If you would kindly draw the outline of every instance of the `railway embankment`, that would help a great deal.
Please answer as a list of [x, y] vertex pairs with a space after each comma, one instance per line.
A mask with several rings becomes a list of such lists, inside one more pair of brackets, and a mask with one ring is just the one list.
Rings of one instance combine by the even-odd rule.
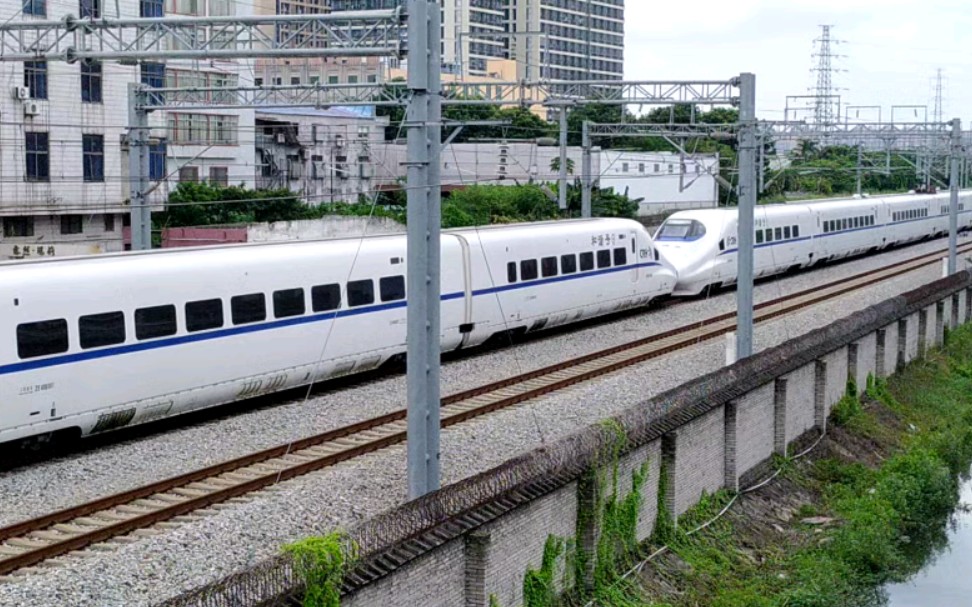
[[[847, 382], [866, 387], [870, 376], [882, 380], [943, 342], [947, 332], [972, 318], [972, 275], [963, 272], [883, 302], [640, 403], [613, 418], [515, 458], [498, 467], [373, 518], [327, 541], [306, 544], [295, 553], [282, 555], [166, 603], [170, 605], [225, 605], [268, 604], [301, 596], [306, 590], [329, 601], [340, 594], [342, 605], [545, 605], [562, 592], [608, 604], [625, 596], [597, 596], [600, 592], [614, 593], [631, 565], [641, 557], [640, 547], [678, 537], [699, 502], [710, 507], [723, 496], [757, 484], [775, 473], [809, 445], [843, 430], [828, 423], [834, 413], [850, 420], [861, 419], [853, 408], [845, 415]], [[923, 463], [905, 460], [900, 467]], [[797, 482], [782, 473], [783, 482]], [[835, 529], [849, 528], [829, 521]]]
[[958, 507], [959, 483], [972, 462], [972, 327], [967, 325], [950, 334], [945, 348], [928, 354], [886, 380], [871, 380], [859, 390], [853, 385], [831, 413], [829, 431], [803, 458], [778, 458], [773, 465], [777, 475], [773, 482], [741, 496], [721, 515], [734, 496], [724, 490], [706, 498], [679, 519], [679, 527], [666, 537], [667, 550], [638, 568], [637, 573], [612, 590], [638, 605], [674, 607], [697, 605], [739, 606], [812, 605], [818, 607], [871, 606], [884, 605], [883, 585], [908, 579], [946, 542], [950, 514]]

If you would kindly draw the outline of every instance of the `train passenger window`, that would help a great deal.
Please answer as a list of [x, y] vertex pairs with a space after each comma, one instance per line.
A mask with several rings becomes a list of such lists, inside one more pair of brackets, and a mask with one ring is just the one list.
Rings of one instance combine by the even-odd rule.
[[792, 235], [794, 239], [799, 238], [799, 226], [793, 226], [792, 229]]
[[576, 255], [572, 254], [562, 255], [560, 259], [562, 274], [574, 274], [577, 270], [577, 260]]
[[507, 265], [507, 275], [508, 283], [512, 284], [517, 282], [517, 266], [516, 262], [509, 262]]
[[755, 243], [758, 244], [763, 243], [763, 230], [756, 230], [755, 235]]
[[611, 267], [611, 254], [610, 250], [600, 250], [596, 252], [597, 266], [598, 269], [608, 268]]
[[580, 254], [580, 271], [588, 271], [594, 268], [594, 254], [591, 252], [585, 252]]
[[68, 327], [66, 319], [57, 319], [21, 324], [17, 326], [17, 334], [18, 356], [22, 359], [32, 358], [65, 352], [68, 350]]
[[174, 335], [177, 331], [176, 310], [174, 305], [159, 306], [139, 309], [135, 310], [135, 325], [136, 339], [141, 340], [150, 339]]
[[257, 293], [238, 296], [234, 296], [231, 300], [231, 312], [233, 324], [238, 325], [259, 322], [265, 320], [267, 315], [266, 306], [266, 300], [263, 293]]
[[782, 228], [778, 227], [776, 228], [775, 229], [774, 240], [778, 241], [783, 239], [782, 230]]
[[622, 266], [627, 264], [627, 260], [626, 249], [622, 247], [620, 248], [615, 248], [613, 251], [613, 262], [615, 266]]
[[791, 238], [791, 227], [789, 226], [785, 226], [784, 225], [783, 232], [784, 239], [788, 239], [787, 240]]
[[768, 242], [772, 242], [773, 240], [773, 228], [769, 228], [765, 230], [766, 236], [766, 241]]
[[557, 261], [557, 257], [546, 257], [541, 259], [541, 273], [544, 278], [549, 277], [557, 276], [558, 272]]
[[337, 284], [329, 284], [325, 285], [320, 285], [312, 287], [311, 292], [311, 300], [313, 313], [335, 310], [340, 308], [341, 302], [340, 286]]
[[405, 277], [400, 275], [398, 276], [384, 277], [379, 280], [379, 288], [381, 300], [383, 302], [397, 301], [405, 299]]
[[119, 311], [83, 316], [79, 318], [79, 330], [80, 344], [83, 349], [87, 349], [106, 346], [125, 342], [125, 325], [123, 312]]
[[537, 260], [524, 260], [520, 262], [520, 271], [522, 280], [532, 280], [538, 278], [538, 271]]
[[373, 280], [367, 279], [366, 280], [350, 281], [347, 285], [348, 306], [353, 307], [372, 304], [375, 301]]
[[291, 289], [276, 291], [273, 294], [273, 300], [274, 314], [275, 318], [283, 318], [303, 315], [306, 311], [306, 306], [304, 296], [304, 290], [300, 288]]
[[222, 303], [221, 299], [213, 299], [189, 302], [185, 305], [187, 332], [193, 332], [223, 327], [224, 321]]

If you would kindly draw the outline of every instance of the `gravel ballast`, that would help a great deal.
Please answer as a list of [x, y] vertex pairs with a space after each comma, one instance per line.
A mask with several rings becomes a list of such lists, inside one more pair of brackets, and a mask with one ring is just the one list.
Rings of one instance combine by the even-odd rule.
[[[154, 537], [63, 559], [70, 566], [46, 567], [0, 584], [0, 605], [146, 605], [218, 578], [277, 552], [282, 544], [305, 535], [349, 526], [405, 500], [404, 446], [398, 446], [284, 484]], [[368, 384], [225, 418], [36, 465], [4, 474], [0, 480], [3, 503], [0, 526], [384, 413], [404, 407], [405, 377], [394, 376]], [[443, 483], [453, 482], [497, 465], [511, 456], [556, 439], [655, 394], [724, 365], [724, 340], [717, 339], [570, 389], [541, 400], [446, 430], [442, 437]], [[460, 359], [442, 367], [443, 395], [733, 310], [736, 294], [730, 292], [668, 308]], [[942, 269], [934, 265], [781, 319], [756, 326], [755, 348], [766, 348], [939, 277]], [[770, 299], [944, 247], [942, 240], [760, 284], [757, 288], [756, 301]]]

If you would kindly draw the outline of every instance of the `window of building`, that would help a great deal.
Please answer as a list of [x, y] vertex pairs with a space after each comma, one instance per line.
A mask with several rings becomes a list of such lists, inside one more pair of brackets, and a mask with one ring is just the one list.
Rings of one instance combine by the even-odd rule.
[[47, 80], [47, 61], [26, 61], [24, 64], [24, 86], [29, 88], [31, 99], [48, 99]]
[[194, 332], [223, 327], [224, 321], [222, 302], [219, 298], [218, 299], [205, 300], [189, 302], [185, 305], [186, 323], [187, 332]]
[[596, 255], [597, 261], [597, 265], [598, 269], [608, 268], [611, 267], [611, 251], [606, 249], [597, 251]]
[[369, 279], [349, 282], [347, 286], [348, 306], [353, 307], [372, 304], [374, 301], [374, 288], [373, 281]]
[[354, 75], [349, 75], [347, 79], [347, 83], [350, 84], [357, 84], [359, 80], [358, 76]]
[[264, 83], [264, 79], [262, 78], [254, 78], [254, 86], [258, 88], [263, 87]]
[[60, 218], [60, 233], [66, 235], [83, 233], [83, 216], [79, 215], [62, 215]]
[[228, 186], [228, 167], [214, 167], [209, 167], [209, 182], [214, 185], [224, 186]]
[[541, 259], [541, 274], [544, 278], [556, 276], [558, 273], [558, 263], [556, 257], [545, 257]]
[[375, 74], [369, 74], [367, 77], [367, 82], [370, 83], [377, 83], [377, 75]]
[[184, 166], [179, 168], [179, 181], [195, 182], [199, 182], [199, 167], [191, 166]]
[[266, 319], [266, 300], [263, 293], [255, 293], [246, 295], [234, 296], [231, 300], [231, 311], [232, 321], [234, 325], [239, 325], [252, 323], [262, 321]]
[[274, 317], [279, 318], [283, 318], [303, 315], [305, 311], [304, 289], [300, 288], [291, 289], [276, 291], [273, 294]]
[[140, 69], [141, 83], [149, 87], [158, 88], [163, 88], [165, 85], [165, 65], [161, 63], [142, 63]]
[[80, 17], [84, 18], [88, 17], [94, 19], [101, 17], [100, 0], [80, 0], [79, 7]]
[[29, 237], [34, 235], [34, 221], [33, 217], [7, 217], [3, 219], [3, 236], [9, 238], [14, 237]]
[[46, 0], [24, 0], [22, 7], [23, 13], [27, 15], [46, 16]]
[[164, 17], [163, 0], [140, 0], [140, 17], [148, 18], [153, 17]]
[[299, 76], [295, 76], [297, 77], [291, 77], [290, 82], [290, 84], [296, 86], [301, 84], [301, 80]]
[[591, 252], [585, 252], [580, 254], [580, 271], [588, 271], [594, 268], [594, 254]]
[[309, 79], [309, 84], [313, 86], [319, 85], [320, 83], [320, 76], [310, 76]]
[[18, 356], [22, 359], [32, 358], [66, 352], [68, 348], [68, 326], [65, 318], [20, 324], [17, 328], [17, 336]]
[[313, 312], [319, 312], [335, 310], [339, 308], [341, 303], [340, 286], [337, 284], [329, 284], [327, 285], [313, 286], [311, 292], [312, 306]]
[[176, 310], [175, 305], [163, 305], [135, 310], [135, 325], [136, 339], [141, 340], [150, 339], [174, 335], [177, 331]]
[[150, 144], [149, 171], [149, 178], [152, 180], [163, 180], [166, 176], [166, 142], [163, 140], [155, 144]]
[[26, 170], [25, 177], [27, 181], [49, 181], [49, 142], [48, 133], [44, 132], [25, 132], [26, 156]]
[[103, 216], [104, 224], [104, 232], [115, 232], [115, 216], [112, 214], [107, 214]]
[[626, 249], [623, 247], [613, 249], [613, 262], [615, 266], [621, 266], [626, 265], [627, 261], [627, 256]]
[[517, 266], [516, 262], [508, 262], [507, 267], [507, 279], [510, 284], [516, 283], [518, 279]]
[[339, 82], [339, 77], [335, 75], [330, 75], [332, 76], [328, 76], [328, 84], [338, 84]]
[[520, 272], [522, 280], [532, 280], [538, 278], [538, 267], [537, 262], [534, 258], [529, 260], [524, 260], [520, 262]]
[[405, 280], [404, 276], [394, 276], [390, 277], [384, 277], [380, 279], [379, 286], [381, 301], [384, 302], [396, 301], [405, 299]]
[[103, 99], [102, 96], [102, 65], [100, 62], [91, 60], [82, 60], [80, 69], [81, 77], [81, 101], [87, 103], [101, 103]]
[[576, 255], [572, 254], [562, 255], [560, 259], [561, 269], [561, 274], [572, 274], [577, 272], [577, 260]]
[[91, 315], [81, 316], [79, 320], [79, 336], [81, 349], [87, 349], [101, 347], [122, 343], [126, 340], [124, 316], [122, 311], [111, 312]]
[[82, 136], [83, 158], [83, 177], [85, 182], [104, 182], [104, 135], [87, 134]]

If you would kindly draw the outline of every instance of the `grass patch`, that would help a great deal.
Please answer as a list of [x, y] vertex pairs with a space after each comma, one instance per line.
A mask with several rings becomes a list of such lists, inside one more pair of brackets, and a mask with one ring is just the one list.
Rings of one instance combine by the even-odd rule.
[[[849, 446], [863, 442], [889, 454], [878, 467], [870, 467], [846, 455], [850, 448], [832, 450], [832, 456], [813, 462], [776, 461], [786, 481], [815, 489], [816, 503], [796, 507], [785, 531], [787, 540], [768, 541], [757, 547], [743, 544], [746, 530], [733, 527], [746, 522], [733, 516], [723, 518], [693, 537], [683, 532], [717, 513], [728, 496], [718, 494], [707, 498], [687, 514], [667, 539], [685, 572], [679, 574], [678, 591], [663, 598], [670, 602], [649, 605], [735, 607], [835, 607], [879, 605], [883, 584], [904, 578], [918, 570], [930, 551], [942, 545], [946, 520], [958, 502], [958, 480], [972, 462], [972, 329], [966, 327], [950, 333], [945, 351], [929, 353], [887, 382], [869, 380], [862, 396], [851, 383], [845, 397], [833, 408], [831, 421], [847, 438]], [[820, 516], [834, 519], [829, 525], [801, 525], [799, 520]]]

